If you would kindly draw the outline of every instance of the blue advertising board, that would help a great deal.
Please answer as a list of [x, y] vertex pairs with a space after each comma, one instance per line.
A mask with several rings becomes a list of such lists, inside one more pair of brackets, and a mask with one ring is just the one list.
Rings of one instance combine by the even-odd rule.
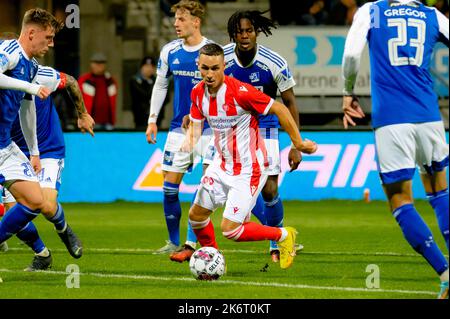
[[[62, 185], [59, 198], [63, 202], [111, 202], [119, 200], [146, 202], [162, 202], [162, 187], [163, 181], [160, 164], [167, 132], [158, 133], [158, 144], [148, 145], [143, 132], [122, 133], [96, 133], [95, 138], [77, 133], [65, 134], [67, 149], [66, 163], [62, 178]], [[290, 148], [290, 138], [284, 132], [280, 134], [282, 170], [279, 180], [281, 197], [285, 200], [313, 200], [332, 199], [361, 200], [365, 189], [369, 189], [372, 200], [385, 200], [377, 171], [373, 134], [372, 132], [303, 132], [302, 137], [316, 141], [319, 145], [318, 151], [313, 155], [304, 155], [298, 171], [290, 172], [287, 159]], [[202, 163], [197, 162], [190, 173], [187, 173], [180, 188], [180, 197], [182, 201], [190, 202], [199, 182], [202, 172]], [[413, 190], [416, 198], [426, 198], [421, 184], [417, 171], [413, 183]]]

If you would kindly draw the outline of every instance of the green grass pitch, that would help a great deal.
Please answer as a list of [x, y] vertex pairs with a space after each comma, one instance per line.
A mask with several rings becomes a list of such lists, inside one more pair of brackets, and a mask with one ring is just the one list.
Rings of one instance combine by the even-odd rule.
[[[414, 252], [405, 241], [385, 202], [322, 201], [318, 202], [285, 202], [285, 225], [295, 226], [299, 231], [298, 241], [306, 247], [298, 255], [292, 268], [284, 270], [270, 260], [267, 242], [236, 243], [223, 238], [219, 229], [222, 211], [214, 213], [212, 219], [215, 225], [218, 242], [227, 262], [227, 274], [215, 282], [196, 281], [190, 274], [188, 263], [179, 264], [170, 261], [167, 255], [155, 255], [151, 252], [164, 245], [167, 234], [161, 204], [128, 203], [124, 202], [108, 204], [64, 204], [66, 219], [84, 243], [84, 256], [79, 260], [72, 259], [49, 223], [41, 216], [37, 218], [36, 223], [41, 236], [53, 254], [53, 268], [48, 272], [28, 273], [22, 271], [30, 262], [33, 256], [30, 250], [15, 238], [9, 240], [10, 251], [0, 254], [0, 277], [4, 279], [0, 286], [0, 298], [86, 298], [211, 299], [257, 299], [338, 299], [358, 298], [369, 299], [412, 299], [423, 298], [434, 299], [439, 289], [438, 277], [424, 259]], [[444, 250], [445, 246], [431, 207], [424, 201], [418, 201], [416, 206], [431, 229], [439, 246]], [[66, 266], [76, 264], [80, 271], [79, 288], [68, 288], [65, 281], [69, 281]], [[371, 267], [379, 269], [379, 288], [367, 288], [366, 281], [375, 282], [369, 276], [374, 274]], [[188, 205], [183, 203], [183, 215], [181, 225], [181, 240], [185, 239]]]

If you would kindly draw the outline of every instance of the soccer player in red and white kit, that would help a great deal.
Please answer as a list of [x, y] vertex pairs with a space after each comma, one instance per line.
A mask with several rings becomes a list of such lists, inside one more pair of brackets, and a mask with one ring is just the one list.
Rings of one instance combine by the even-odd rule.
[[194, 203], [189, 212], [189, 221], [201, 245], [217, 247], [213, 226], [209, 217], [213, 211], [219, 207], [225, 206], [221, 227], [224, 236], [235, 241], [251, 241], [272, 240], [278, 242], [280, 250], [280, 267], [284, 269], [292, 265], [295, 255], [295, 242], [297, 231], [292, 227], [270, 227], [249, 221], [252, 208], [267, 179], [264, 170], [268, 167], [267, 154], [263, 138], [259, 135], [258, 122], [258, 115], [275, 114], [298, 150], [308, 154], [314, 153], [317, 149], [317, 145], [314, 141], [302, 140], [294, 120], [285, 106], [269, 97], [252, 86], [225, 75], [224, 51], [219, 45], [211, 43], [202, 47], [199, 52], [199, 69], [203, 80], [193, 88], [191, 95], [192, 104], [190, 112], [191, 122], [188, 133], [181, 150], [185, 152], [190, 152], [201, 136], [203, 120], [207, 120], [214, 133], [215, 145], [219, 155], [208, 168], [203, 176]]

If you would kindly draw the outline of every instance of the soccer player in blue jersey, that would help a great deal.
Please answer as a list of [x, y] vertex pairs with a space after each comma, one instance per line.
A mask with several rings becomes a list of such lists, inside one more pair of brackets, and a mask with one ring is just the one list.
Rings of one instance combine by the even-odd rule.
[[[169, 78], [172, 77], [174, 85], [173, 117], [165, 146], [162, 167], [164, 179], [164, 199], [163, 203], [166, 222], [169, 234], [169, 239], [166, 245], [159, 249], [154, 253], [171, 253], [178, 249], [180, 243], [179, 234], [179, 225], [182, 212], [179, 199], [179, 187], [184, 175], [192, 166], [196, 154], [206, 155], [207, 147], [212, 134], [203, 134], [201, 141], [193, 154], [179, 152], [185, 135], [182, 126], [183, 117], [190, 113], [190, 94], [193, 87], [202, 80], [197, 66], [198, 54], [201, 47], [210, 41], [201, 35], [201, 25], [205, 10], [199, 1], [183, 0], [172, 6], [171, 10], [176, 13], [174, 25], [178, 39], [168, 43], [161, 49], [157, 70], [157, 75], [152, 94], [150, 105], [150, 112], [146, 134], [147, 141], [152, 144], [156, 143], [156, 137], [158, 130], [156, 123], [158, 116], [167, 94]], [[194, 248], [197, 240], [193, 231], [189, 231], [187, 244]]]
[[[45, 199], [51, 203], [48, 210], [41, 211], [45, 218], [54, 224], [55, 229], [72, 257], [79, 259], [82, 255], [82, 244], [66, 221], [63, 209], [57, 199], [59, 189], [61, 185], [61, 176], [64, 165], [65, 149], [64, 138], [56, 108], [51, 98], [45, 99], [33, 98], [33, 110], [25, 119], [17, 118], [12, 127], [12, 139], [27, 157], [31, 158], [32, 167], [38, 175], [39, 182], [42, 188]], [[86, 110], [77, 81], [71, 76], [47, 67], [39, 66], [38, 72], [32, 81], [48, 87], [53, 92], [59, 89], [66, 89], [71, 97], [77, 109], [79, 127], [83, 132], [87, 131], [93, 136], [94, 121]], [[52, 263], [52, 255], [37, 236], [34, 241], [25, 241], [35, 253], [34, 259], [27, 269], [31, 271], [48, 269]], [[3, 201], [7, 210], [11, 209], [16, 203], [15, 198], [6, 189]], [[28, 238], [28, 233], [34, 231], [35, 227], [31, 222], [17, 234], [19, 238]], [[21, 128], [24, 120], [29, 122], [24, 126], [32, 128], [26, 130]], [[48, 252], [47, 256], [42, 255], [42, 251]]]
[[354, 119], [363, 118], [364, 114], [354, 93], [354, 87], [363, 49], [368, 41], [371, 67], [372, 97], [372, 123], [374, 130], [379, 174], [393, 215], [400, 227], [405, 238], [415, 251], [422, 255], [440, 277], [441, 282], [440, 299], [448, 298], [448, 283], [449, 277], [448, 262], [434, 240], [432, 233], [415, 208], [412, 193], [412, 179], [417, 165], [430, 203], [435, 211], [439, 226], [448, 248], [449, 234], [449, 200], [446, 171], [449, 161], [449, 152], [445, 137], [444, 125], [438, 108], [437, 97], [433, 90], [433, 84], [429, 69], [433, 48], [439, 40], [449, 46], [449, 20], [435, 8], [425, 6], [418, 1], [404, 0], [390, 1], [384, 0], [363, 5], [356, 14], [346, 41], [343, 62], [343, 75], [345, 82], [343, 105], [344, 116], [343, 123], [345, 128], [356, 125]]
[[[224, 47], [226, 67], [225, 74], [252, 85], [272, 98], [276, 99], [279, 90], [283, 104], [287, 106], [298, 127], [299, 127], [299, 114], [293, 89], [296, 83], [291, 74], [286, 60], [276, 52], [264, 46], [257, 43], [258, 34], [263, 33], [267, 36], [271, 35], [271, 29], [276, 27], [270, 19], [263, 16], [265, 12], [255, 11], [237, 11], [228, 19], [228, 34], [232, 42]], [[278, 136], [279, 122], [277, 117], [273, 115], [260, 116], [259, 117], [259, 127], [263, 136], [269, 159], [268, 179], [262, 190], [259, 201], [264, 203], [264, 217], [259, 219], [267, 226], [283, 227], [284, 210], [278, 190], [278, 176], [281, 172], [280, 153]], [[298, 168], [301, 161], [301, 154], [293, 146], [289, 153], [289, 164], [292, 171]], [[279, 260], [279, 251], [275, 242], [271, 241], [270, 252], [275, 263]]]
[[[18, 40], [8, 40], [0, 43], [0, 172], [0, 184], [8, 189], [16, 199], [18, 203], [0, 220], [0, 242], [3, 242], [21, 230], [43, 210], [49, 210], [51, 204], [45, 200], [36, 175], [28, 159], [11, 139], [11, 129], [14, 121], [18, 115], [19, 111], [26, 113], [30, 106], [31, 94], [44, 99], [49, 96], [50, 91], [46, 86], [30, 83], [38, 71], [38, 64], [34, 57], [43, 57], [53, 45], [54, 34], [59, 31], [62, 25], [53, 15], [43, 9], [31, 9], [25, 13], [22, 24], [21, 33]], [[36, 232], [32, 232], [31, 236], [38, 236]], [[23, 240], [31, 241], [36, 238], [29, 238]]]

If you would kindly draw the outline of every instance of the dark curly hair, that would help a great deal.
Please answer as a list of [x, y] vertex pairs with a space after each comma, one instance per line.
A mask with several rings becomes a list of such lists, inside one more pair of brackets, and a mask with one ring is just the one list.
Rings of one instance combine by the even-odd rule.
[[234, 42], [236, 34], [239, 32], [241, 18], [242, 19], [248, 19], [253, 26], [256, 32], [263, 32], [267, 36], [271, 35], [271, 29], [277, 28], [276, 24], [269, 18], [262, 16], [270, 10], [263, 11], [251, 10], [246, 11], [237, 11], [229, 18], [227, 28], [230, 40]]

